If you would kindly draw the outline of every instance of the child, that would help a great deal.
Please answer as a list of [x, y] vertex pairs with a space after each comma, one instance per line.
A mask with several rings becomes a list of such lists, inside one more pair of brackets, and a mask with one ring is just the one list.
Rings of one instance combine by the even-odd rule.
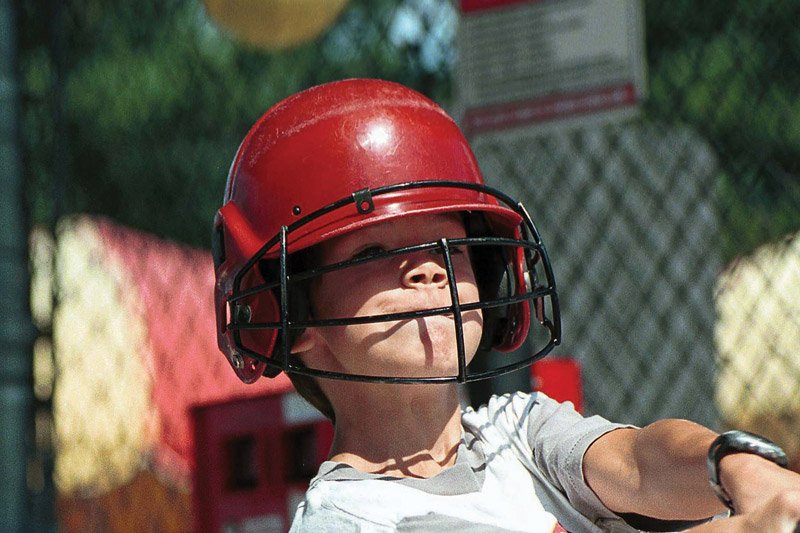
[[[376, 80], [346, 80], [311, 88], [274, 105], [253, 127], [240, 146], [229, 173], [224, 204], [214, 221], [218, 342], [240, 378], [247, 382], [286, 371], [298, 392], [336, 424], [331, 454], [312, 482], [291, 528], [298, 531], [580, 531], [677, 530], [695, 526], [697, 531], [793, 531], [800, 518], [800, 476], [777, 466], [786, 460], [775, 444], [738, 431], [721, 436], [686, 420], [663, 420], [640, 429], [577, 414], [570, 404], [560, 404], [537, 392], [495, 397], [477, 410], [460, 407], [458, 384], [492, 376], [528, 365], [560, 343], [559, 307], [552, 269], [536, 228], [521, 204], [485, 185], [470, 148], [454, 122], [434, 102], [398, 84]], [[539, 341], [532, 354], [488, 370], [475, 364], [491, 349], [513, 352], [529, 334]], [[712, 523], [706, 519], [727, 510], [721, 499], [738, 514]]]

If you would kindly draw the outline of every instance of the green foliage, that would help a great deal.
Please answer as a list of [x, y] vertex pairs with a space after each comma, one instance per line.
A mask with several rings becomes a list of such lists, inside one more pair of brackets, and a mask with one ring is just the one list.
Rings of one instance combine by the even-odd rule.
[[800, 38], [795, 28], [800, 12], [800, 3], [770, 0], [764, 2], [700, 3], [687, 1], [647, 3], [648, 63], [650, 67], [650, 97], [647, 107], [648, 114], [658, 121], [687, 123], [702, 133], [719, 153], [719, 194], [723, 230], [723, 253], [726, 258], [751, 250], [766, 238], [777, 239], [800, 228], [800, 99], [800, 71], [796, 67], [800, 51]]
[[[26, 149], [30, 200], [35, 221], [46, 222], [53, 214], [53, 193], [60, 197], [66, 212], [86, 212], [107, 215], [124, 224], [195, 245], [207, 246], [213, 212], [220, 206], [228, 167], [240, 140], [257, 117], [279, 99], [314, 84], [345, 77], [363, 76], [380, 77], [405, 83], [443, 101], [449, 92], [451, 52], [448, 42], [441, 43], [443, 51], [430, 60], [431, 32], [422, 32], [415, 41], [392, 42], [390, 34], [401, 10], [395, 0], [353, 1], [334, 26], [315, 42], [272, 54], [242, 46], [220, 30], [208, 19], [200, 3], [190, 0], [175, 0], [112, 6], [98, 0], [67, 1], [64, 16], [65, 46], [57, 51], [47, 45], [52, 29], [41, 22], [49, 17], [40, 4], [30, 1], [24, 2], [23, 21], [29, 37], [22, 45], [22, 67], [24, 75]], [[51, 117], [60, 104], [52, 89], [59, 53], [62, 57], [65, 131], [69, 157], [63, 170], [53, 159], [54, 143]], [[440, 24], [447, 11], [424, 2], [404, 18], [423, 26]]]
[[[278, 100], [309, 85], [346, 77], [378, 77], [404, 82], [447, 106], [450, 95], [456, 13], [450, 3], [421, 0], [352, 0], [335, 25], [316, 41], [278, 53], [267, 53], [240, 45], [210, 22], [198, 0], [169, 0], [113, 5], [97, 0], [67, 0], [61, 19], [50, 12], [54, 5], [22, 0], [21, 63], [23, 86], [23, 126], [31, 211], [36, 221], [49, 221], [56, 209], [108, 215], [122, 223], [196, 245], [206, 246], [210, 221], [221, 200], [227, 170], [239, 141], [260, 114]], [[752, 248], [765, 233], [776, 238], [800, 227], [800, 167], [800, 73], [796, 63], [800, 54], [799, 3], [774, 0], [759, 2], [700, 2], [678, 0], [646, 3], [646, 30], [649, 76], [648, 118], [659, 122], [688, 124], [700, 131], [719, 153], [723, 225], [731, 229], [726, 238], [726, 258]], [[53, 129], [54, 120], [63, 109], [63, 130]], [[66, 157], [61, 163], [59, 139], [66, 139]], [[63, 44], [49, 45], [61, 27]], [[752, 232], [742, 229], [753, 224], [764, 227]]]

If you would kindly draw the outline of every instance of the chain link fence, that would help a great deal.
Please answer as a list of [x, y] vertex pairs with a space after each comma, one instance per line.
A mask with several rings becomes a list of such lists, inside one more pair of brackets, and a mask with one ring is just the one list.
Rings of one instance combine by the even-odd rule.
[[[314, 40], [283, 50], [262, 51], [239, 43], [211, 21], [201, 2], [183, 0], [110, 7], [99, 1], [56, 3], [60, 8], [23, 0], [21, 6], [24, 139], [30, 213], [40, 228], [32, 237], [34, 318], [41, 331], [34, 360], [37, 448], [32, 460], [34, 507], [55, 478], [61, 530], [127, 530], [134, 515], [151, 517], [136, 524], [138, 530], [184, 530], [190, 527], [190, 440], [185, 414], [174, 410], [232, 395], [255, 395], [287, 386], [284, 381], [254, 389], [239, 386], [214, 347], [208, 241], [211, 218], [221, 199], [228, 163], [247, 128], [272, 102], [312, 84], [348, 77], [378, 77], [402, 82], [455, 109], [453, 74], [458, 11], [452, 3], [427, 0], [351, 0], [332, 26]], [[645, 4], [648, 96], [639, 116], [621, 124], [565, 128], [504, 139], [477, 135], [471, 140], [488, 182], [523, 200], [540, 229], [553, 259], [564, 315], [564, 343], [558, 351], [582, 363], [586, 412], [640, 425], [666, 415], [693, 419], [718, 429], [740, 426], [769, 436], [787, 448], [797, 469], [800, 447], [800, 156], [800, 38], [794, 26], [800, 12], [796, 2], [649, 2]]]

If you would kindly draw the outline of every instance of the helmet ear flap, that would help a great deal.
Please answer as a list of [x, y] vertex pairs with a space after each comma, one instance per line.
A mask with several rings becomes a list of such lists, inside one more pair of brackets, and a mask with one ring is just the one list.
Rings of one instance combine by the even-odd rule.
[[[518, 349], [523, 343], [529, 332], [531, 316], [530, 305], [526, 300], [506, 307], [507, 311], [506, 323], [501, 342], [494, 347], [497, 351], [509, 352]], [[530, 291], [532, 287], [527, 283], [529, 272], [526, 260], [526, 252], [523, 248], [519, 247], [510, 251], [507, 255], [513, 256], [506, 261], [509, 278], [508, 285], [509, 295], [515, 295], [524, 294]], [[538, 298], [532, 302], [537, 309], [542, 305], [542, 300]]]
[[[524, 293], [526, 289], [524, 266], [525, 257], [523, 249], [497, 245], [498, 246], [476, 246], [471, 250], [473, 267], [482, 301], [503, 299]], [[527, 334], [530, 317], [530, 310], [526, 301], [513, 304], [483, 308], [484, 331], [479, 346], [479, 350], [487, 350], [511, 351], [519, 348]], [[465, 223], [469, 237], [489, 236], [494, 235], [482, 214], [472, 214], [467, 217]]]
[[[215, 216], [211, 240], [213, 260], [217, 282], [215, 289], [215, 309], [218, 346], [225, 356], [239, 379], [245, 383], [253, 383], [262, 375], [270, 375], [266, 363], [243, 353], [235, 340], [235, 333], [229, 328], [229, 324], [238, 324], [250, 322], [253, 316], [260, 316], [264, 309], [273, 310], [278, 307], [273, 295], [265, 295], [265, 299], [250, 299], [250, 301], [232, 303], [228, 300], [231, 294], [230, 288], [220, 283], [219, 272], [227, 268], [225, 264], [227, 260], [224, 218], [220, 209]], [[274, 343], [274, 334], [270, 340], [267, 330], [267, 339], [259, 339], [253, 338], [255, 331], [239, 330], [240, 345], [248, 348], [261, 342]]]
[[[503, 345], [509, 329], [509, 310], [511, 306], [503, 306], [483, 308], [484, 331], [479, 346], [480, 350], [490, 350], [498, 346]], [[479, 284], [481, 295], [481, 300], [500, 299], [505, 298], [513, 294], [510, 285], [510, 281], [513, 277], [506, 267], [501, 271], [497, 270], [495, 265], [495, 270], [488, 273], [486, 268], [481, 267], [482, 273], [476, 273], [480, 280]]]
[[[274, 293], [270, 291], [259, 294], [233, 306], [232, 310], [234, 322], [239, 324], [252, 322], [274, 322], [279, 320], [279, 306]], [[228, 357], [238, 377], [245, 383], [252, 383], [262, 376], [275, 377], [281, 370], [267, 365], [264, 361], [260, 361], [247, 355], [236, 352]], [[273, 352], [278, 339], [278, 329], [239, 329], [239, 340], [242, 347], [252, 351], [269, 357]]]
[[[487, 301], [505, 298], [514, 294], [514, 273], [504, 251], [498, 246], [475, 246], [470, 250], [473, 269], [475, 275], [481, 301]], [[483, 308], [483, 333], [479, 345], [479, 350], [488, 351], [503, 344], [507, 333], [509, 322], [509, 306]], [[486, 219], [481, 213], [470, 213], [463, 218], [468, 237], [482, 237], [491, 235]]]

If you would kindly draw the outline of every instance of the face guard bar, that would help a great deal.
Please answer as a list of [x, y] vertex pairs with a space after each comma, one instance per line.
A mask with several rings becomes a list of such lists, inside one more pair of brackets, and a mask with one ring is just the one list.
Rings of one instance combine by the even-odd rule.
[[[265, 375], [274, 376], [281, 371], [315, 377], [353, 381], [402, 384], [468, 382], [491, 378], [523, 368], [544, 357], [561, 341], [561, 324], [559, 303], [551, 263], [539, 234], [524, 206], [498, 190], [487, 186], [456, 181], [437, 181], [404, 183], [360, 191], [309, 214], [288, 226], [282, 226], [279, 233], [263, 245], [237, 273], [234, 279], [233, 290], [228, 299], [230, 322], [225, 326], [240, 353], [266, 364]], [[468, 189], [492, 196], [521, 217], [520, 239], [489, 237], [443, 238], [437, 241], [389, 250], [296, 273], [289, 271], [288, 237], [293, 232], [321, 216], [351, 204], [362, 214], [371, 212], [373, 198], [402, 190], [424, 187]], [[306, 367], [291, 352], [292, 333], [311, 327], [329, 327], [416, 319], [436, 315], [453, 316], [458, 366], [457, 374], [449, 376], [407, 377], [350, 374]], [[451, 305], [428, 309], [377, 315], [329, 319], [290, 319], [290, 285], [338, 270], [390, 257], [427, 250], [440, 252], [447, 273]], [[484, 310], [534, 301], [538, 312], [532, 314], [547, 331], [549, 338], [544, 346], [530, 355], [500, 367], [478, 372], [469, 372], [465, 348], [461, 313], [479, 309]], [[522, 248], [525, 262], [526, 292], [469, 303], [459, 303], [457, 282], [450, 252], [456, 246], [494, 246]], [[277, 321], [254, 322], [245, 300], [269, 291], [277, 291], [279, 303], [279, 317]], [[278, 246], [279, 279], [241, 289], [243, 277]], [[272, 349], [272, 355], [256, 351], [242, 342], [242, 331], [279, 330], [279, 345]], [[545, 281], [541, 285], [535, 274], [539, 263]]]

